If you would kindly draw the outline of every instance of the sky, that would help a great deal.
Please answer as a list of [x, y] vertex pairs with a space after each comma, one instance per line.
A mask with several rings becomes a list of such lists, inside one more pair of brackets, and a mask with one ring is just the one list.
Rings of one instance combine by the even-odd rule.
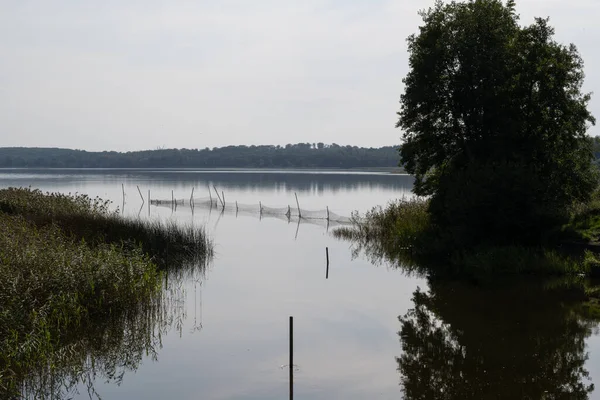
[[[283, 144], [302, 142], [319, 142], [372, 147], [399, 144], [401, 132], [395, 128], [403, 78], [409, 70], [406, 37], [416, 32], [421, 21], [417, 12], [434, 4], [432, 0], [76, 0], [1, 0], [0, 11], [0, 146], [64, 147], [88, 150], [129, 150], [167, 148], [200, 148], [233, 145]], [[576, 44], [586, 64], [584, 91], [600, 93], [600, 54], [593, 45], [600, 37], [600, 25], [595, 23], [600, 12], [600, 0], [516, 0], [522, 24], [530, 24], [535, 16], [550, 17], [559, 42]], [[590, 110], [600, 119], [600, 99], [593, 95]], [[589, 134], [600, 134], [599, 127], [592, 127]]]

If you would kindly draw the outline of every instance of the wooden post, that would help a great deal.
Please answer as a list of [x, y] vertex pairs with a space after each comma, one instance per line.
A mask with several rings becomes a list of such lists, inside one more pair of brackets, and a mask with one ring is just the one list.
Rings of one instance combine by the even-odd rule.
[[192, 187], [192, 190], [190, 200], [190, 207], [192, 207], [193, 199], [194, 187]]
[[212, 203], [213, 205], [212, 200], [212, 196], [210, 188], [210, 187], [209, 185], [209, 189], [210, 205], [211, 210], [212, 208]]
[[326, 279], [328, 279], [329, 269], [329, 254], [328, 247], [326, 247]]
[[143, 203], [141, 204], [144, 205], [145, 201], [143, 198], [143, 196], [139, 187], [139, 186], [136, 185], [138, 191]]
[[293, 316], [290, 316], [289, 319], [289, 396], [290, 400], [293, 400], [293, 367], [294, 369], [293, 362]]
[[327, 214], [327, 220], [329, 223], [330, 217], [330, 215], [328, 206], [326, 206]]
[[125, 196], [124, 183], [123, 185], [122, 183], [122, 188], [123, 200], [124, 202]]
[[299, 217], [300, 219], [302, 218], [299, 204], [297, 193], [295, 191], [295, 194], [297, 205]]
[[219, 200], [223, 207], [224, 209], [224, 202], [222, 201], [220, 196], [215, 186], [213, 186], [214, 189]]
[[262, 204], [260, 200], [259, 202], [259, 212], [261, 216], [262, 214]]

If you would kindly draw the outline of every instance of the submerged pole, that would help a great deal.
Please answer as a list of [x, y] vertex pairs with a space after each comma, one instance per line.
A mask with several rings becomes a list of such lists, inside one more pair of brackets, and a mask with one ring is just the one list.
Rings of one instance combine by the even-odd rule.
[[327, 214], [327, 220], [329, 223], [330, 217], [330, 215], [328, 206], [326, 206]]
[[193, 200], [194, 188], [193, 186], [192, 189], [190, 200], [190, 206], [192, 207]]
[[302, 217], [299, 204], [297, 193], [295, 191], [295, 196], [297, 204], [298, 211], [299, 217], [299, 218], [303, 218]]
[[222, 190], [223, 205], [223, 212], [225, 208], [225, 198], [224, 193]]
[[289, 396], [290, 400], [293, 400], [293, 316], [290, 316], [289, 319]]
[[212, 194], [210, 189], [210, 185], [208, 188], [209, 188], [209, 192], [210, 204], [210, 208], [212, 209], [213, 202], [212, 201]]

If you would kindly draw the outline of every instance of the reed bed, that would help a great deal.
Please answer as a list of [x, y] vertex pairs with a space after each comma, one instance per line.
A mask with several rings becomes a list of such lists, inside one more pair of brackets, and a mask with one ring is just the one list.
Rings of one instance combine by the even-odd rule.
[[144, 304], [151, 304], [161, 290], [162, 271], [180, 267], [185, 264], [206, 261], [212, 254], [212, 245], [202, 228], [181, 227], [172, 223], [148, 222], [126, 219], [109, 208], [110, 203], [98, 198], [92, 199], [84, 195], [45, 194], [38, 190], [9, 188], [0, 191], [0, 306], [0, 398], [19, 394], [21, 381], [38, 369], [51, 369], [56, 360], [54, 356], [83, 334], [110, 320], [121, 318]]

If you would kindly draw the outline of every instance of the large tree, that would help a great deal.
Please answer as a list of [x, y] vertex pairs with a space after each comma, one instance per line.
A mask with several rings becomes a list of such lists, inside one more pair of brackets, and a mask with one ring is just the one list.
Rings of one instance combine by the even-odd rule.
[[554, 31], [546, 19], [537, 18], [530, 26], [520, 26], [513, 0], [505, 4], [499, 0], [473, 0], [465, 2], [437, 3], [431, 8], [421, 12], [423, 23], [418, 33], [408, 37], [410, 71], [406, 77], [397, 126], [402, 129], [401, 164], [416, 177], [414, 193], [431, 197], [430, 210], [434, 222], [451, 234], [456, 243], [473, 244], [482, 240], [539, 242], [543, 232], [560, 221], [572, 204], [587, 201], [597, 184], [597, 176], [593, 167], [591, 142], [585, 131], [595, 121], [587, 108], [590, 96], [581, 90], [584, 77], [583, 62], [574, 45], [564, 46], [553, 39]]

